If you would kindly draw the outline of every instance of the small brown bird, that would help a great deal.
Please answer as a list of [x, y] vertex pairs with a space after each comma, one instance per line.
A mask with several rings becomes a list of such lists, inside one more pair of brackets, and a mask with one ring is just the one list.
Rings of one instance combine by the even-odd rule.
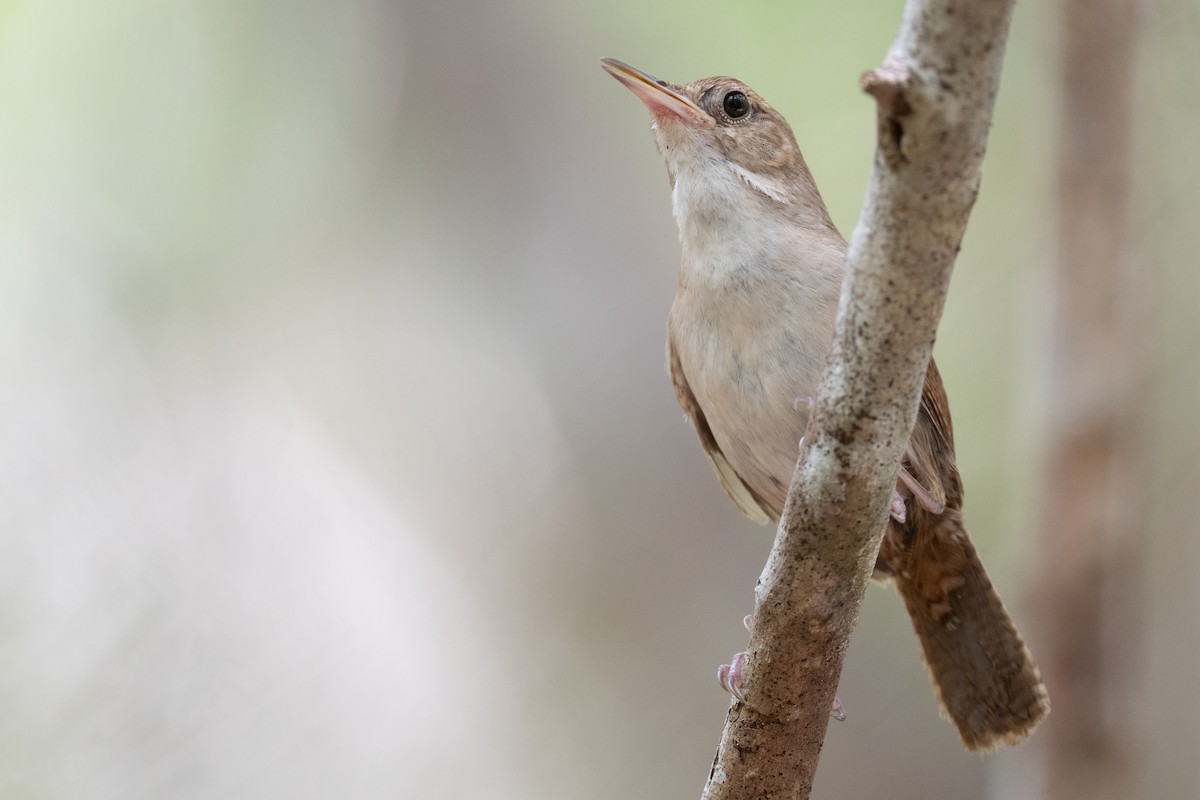
[[[682, 250], [678, 289], [668, 320], [668, 364], [675, 391], [726, 491], [745, 515], [760, 523], [778, 521], [798, 456], [798, 444], [808, 421], [807, 399], [815, 394], [833, 335], [847, 246], [832, 220], [785, 119], [744, 83], [728, 77], [705, 78], [685, 85], [670, 84], [613, 59], [603, 59], [603, 68], [637, 95], [651, 113], [658, 147], [666, 162]], [[924, 383], [919, 415], [905, 454], [888, 525], [875, 568], [876, 578], [894, 581], [911, 617], [938, 700], [970, 750], [1023, 740], [1049, 711], [1048, 696], [1036, 666], [985, 571], [962, 522], [962, 485], [956, 466], [948, 401], [935, 364], [931, 361]]]

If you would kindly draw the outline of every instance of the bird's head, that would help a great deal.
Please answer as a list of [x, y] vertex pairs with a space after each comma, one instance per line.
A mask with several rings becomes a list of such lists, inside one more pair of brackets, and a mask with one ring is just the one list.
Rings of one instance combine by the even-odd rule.
[[637, 95], [652, 114], [655, 135], [673, 184], [694, 175], [704, 175], [711, 181], [715, 175], [733, 176], [750, 188], [783, 205], [803, 200], [797, 193], [811, 186], [812, 182], [790, 126], [782, 116], [746, 84], [730, 77], [710, 77], [682, 85], [668, 83], [615, 59], [604, 58], [601, 64], [606, 71]]

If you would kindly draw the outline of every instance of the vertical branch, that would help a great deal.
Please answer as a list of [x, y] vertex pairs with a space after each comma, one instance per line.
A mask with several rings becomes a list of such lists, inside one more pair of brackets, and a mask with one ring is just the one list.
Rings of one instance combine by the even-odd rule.
[[954, 261], [976, 195], [1012, 8], [1011, 0], [908, 0], [898, 36], [881, 68], [866, 73], [862, 86], [878, 103], [878, 147], [862, 216], [852, 238], [831, 356], [773, 548], [758, 585], [755, 626], [748, 651], [745, 700], [732, 704], [703, 798], [805, 798], [809, 795], [843, 659], [879, 546], [898, 467], [913, 424]]
[[1137, 456], [1135, 452], [1135, 351], [1131, 313], [1137, 305], [1130, 274], [1129, 209], [1132, 177], [1133, 71], [1138, 22], [1132, 0], [1063, 0], [1062, 118], [1058, 176], [1060, 237], [1055, 276], [1050, 429], [1046, 492], [1041, 517], [1044, 565], [1036, 592], [1046, 648], [1045, 678], [1057, 698], [1056, 713], [1047, 728], [1048, 797], [1058, 800], [1134, 797], [1134, 733], [1130, 726], [1134, 669], [1128, 660], [1140, 653], [1137, 590], [1140, 578]]

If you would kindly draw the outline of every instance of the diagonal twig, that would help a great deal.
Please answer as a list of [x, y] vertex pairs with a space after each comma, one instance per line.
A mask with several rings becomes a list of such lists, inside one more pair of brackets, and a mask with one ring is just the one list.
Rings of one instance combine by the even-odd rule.
[[842, 663], [879, 547], [900, 460], [915, 420], [922, 386], [955, 259], [977, 191], [1013, 3], [1007, 0], [908, 0], [898, 35], [882, 66], [863, 75], [862, 87], [878, 104], [878, 147], [861, 219], [851, 239], [834, 343], [771, 553], [758, 584], [755, 619], [744, 676], [744, 700], [732, 703], [703, 799], [809, 797]]

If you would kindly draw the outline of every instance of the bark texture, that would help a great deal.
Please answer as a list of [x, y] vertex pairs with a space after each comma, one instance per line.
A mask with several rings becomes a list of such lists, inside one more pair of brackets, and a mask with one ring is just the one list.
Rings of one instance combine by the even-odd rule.
[[908, 0], [898, 35], [882, 66], [865, 74], [861, 85], [878, 103], [878, 147], [861, 220], [853, 234], [831, 355], [771, 554], [757, 587], [756, 620], [748, 651], [745, 700], [732, 704], [703, 797], [709, 800], [732, 798], [808, 798], [842, 664], [880, 544], [898, 466], [913, 425], [954, 262], [977, 191], [1012, 9], [1012, 0]]

